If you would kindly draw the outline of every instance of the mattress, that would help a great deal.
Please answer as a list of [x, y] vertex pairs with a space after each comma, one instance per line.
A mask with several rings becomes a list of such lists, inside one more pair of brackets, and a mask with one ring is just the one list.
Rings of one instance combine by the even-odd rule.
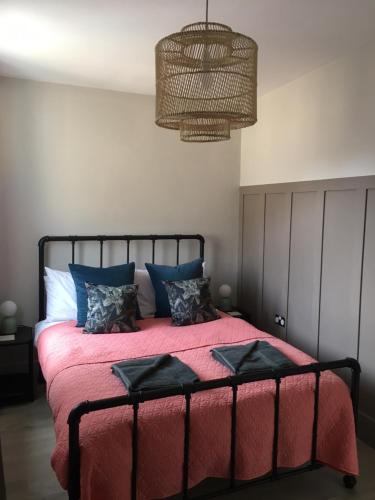
[[[297, 364], [301, 365], [313, 362], [312, 358], [282, 341], [255, 328], [242, 320], [223, 315], [221, 319], [204, 324], [181, 327], [172, 327], [169, 319], [149, 319], [138, 322], [142, 330], [133, 333], [105, 335], [84, 335], [73, 321], [47, 327], [40, 333], [37, 344], [40, 363], [47, 385], [47, 396], [55, 420], [56, 444], [52, 457], [52, 465], [63, 488], [68, 487], [68, 431], [67, 420], [70, 410], [82, 401], [100, 399], [125, 394], [126, 390], [119, 379], [111, 373], [111, 364], [122, 360], [160, 354], [169, 352], [191, 367], [202, 381], [231, 375], [227, 369], [212, 358], [210, 349], [222, 345], [240, 345], [256, 339], [266, 340]], [[80, 429], [81, 463], [81, 500], [114, 500], [130, 498], [131, 446], [132, 412], [130, 407], [120, 407], [88, 414], [82, 418]], [[184, 397], [178, 396], [165, 399], [141, 403], [139, 413], [139, 454], [138, 499], [163, 498], [180, 492], [182, 477], [184, 409]], [[231, 388], [223, 388], [193, 394], [191, 402], [191, 435], [189, 488], [208, 477], [228, 477], [229, 468]], [[271, 470], [272, 454], [275, 383], [270, 380], [241, 385], [238, 390], [237, 425], [238, 433], [236, 479], [250, 479], [264, 475]], [[317, 460], [345, 473], [358, 475], [355, 427], [349, 390], [343, 381], [330, 371], [321, 374], [319, 409]], [[279, 467], [297, 467], [309, 461], [311, 454], [315, 377], [312, 373], [282, 379], [280, 391], [280, 417], [278, 463]]]
[[45, 320], [44, 320], [37, 323], [36, 324], [34, 328], [34, 344], [37, 345], [37, 342], [39, 337], [42, 332], [42, 331], [51, 326], [57, 325], [63, 323], [61, 322], [52, 322]]

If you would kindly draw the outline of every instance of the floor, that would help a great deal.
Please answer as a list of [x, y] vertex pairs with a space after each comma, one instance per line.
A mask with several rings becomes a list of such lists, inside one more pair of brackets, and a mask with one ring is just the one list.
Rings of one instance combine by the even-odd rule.
[[[0, 410], [0, 430], [7, 495], [7, 500], [67, 500], [67, 495], [61, 489], [50, 466], [49, 457], [54, 444], [54, 433], [51, 415], [45, 397], [41, 393], [33, 403], [10, 406]], [[375, 500], [375, 450], [360, 442], [359, 447], [361, 466], [361, 478], [354, 490], [346, 490], [341, 483], [341, 475], [326, 468], [261, 486], [230, 496], [233, 500], [251, 499], [262, 500], [336, 500], [352, 499], [359, 500]]]

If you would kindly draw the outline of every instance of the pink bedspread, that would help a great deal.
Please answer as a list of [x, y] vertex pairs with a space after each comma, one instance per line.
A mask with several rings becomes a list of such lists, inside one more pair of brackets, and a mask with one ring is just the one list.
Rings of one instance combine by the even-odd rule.
[[[265, 339], [298, 364], [306, 364], [314, 361], [310, 357], [280, 340], [260, 331], [241, 320], [225, 316], [220, 320], [200, 325], [181, 327], [170, 327], [170, 319], [151, 319], [140, 321], [141, 331], [129, 334], [85, 335], [70, 322], [50, 327], [41, 333], [37, 345], [41, 367], [47, 382], [47, 395], [55, 419], [56, 445], [52, 458], [52, 465], [62, 486], [67, 489], [68, 477], [68, 431], [67, 420], [70, 410], [81, 401], [105, 398], [124, 394], [125, 390], [120, 380], [111, 373], [110, 365], [117, 361], [170, 352], [176, 355], [196, 372], [201, 380], [229, 376], [228, 370], [211, 358], [210, 349], [218, 345], [246, 343], [255, 339]], [[81, 424], [81, 482], [82, 500], [123, 500], [129, 498], [131, 461], [131, 408], [122, 407], [98, 412], [83, 416]], [[180, 396], [141, 404], [139, 412], [139, 466], [138, 499], [162, 498], [181, 491], [182, 472], [184, 408], [184, 398]], [[228, 477], [229, 461], [231, 389], [224, 388], [193, 394], [191, 405], [191, 439], [189, 487], [208, 477]], [[238, 392], [238, 437], [236, 475], [238, 479], [250, 479], [268, 473], [271, 468], [275, 384], [271, 380], [240, 386]], [[317, 460], [345, 473], [358, 474], [358, 466], [353, 416], [348, 388], [337, 376], [327, 371], [321, 376]], [[278, 464], [282, 467], [295, 467], [310, 460], [313, 407], [314, 374], [286, 378], [281, 383], [280, 430]]]

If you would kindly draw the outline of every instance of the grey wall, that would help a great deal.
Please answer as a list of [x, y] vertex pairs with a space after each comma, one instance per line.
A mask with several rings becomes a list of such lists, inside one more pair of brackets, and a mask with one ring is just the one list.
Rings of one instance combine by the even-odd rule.
[[347, 51], [343, 57], [321, 66], [260, 97], [258, 101], [258, 121], [256, 125], [242, 130], [241, 149], [241, 186], [348, 177], [375, 174], [375, 143], [374, 139], [375, 119], [375, 39], [368, 44], [356, 50]]
[[[231, 141], [212, 144], [187, 144], [180, 141], [178, 133], [157, 127], [154, 123], [154, 97], [7, 78], [0, 78], [0, 303], [6, 299], [13, 299], [19, 306], [19, 322], [32, 325], [37, 317], [37, 241], [44, 234], [97, 234], [202, 233], [207, 239], [206, 254], [208, 273], [212, 275], [214, 293], [220, 284], [227, 282], [236, 288], [238, 243], [238, 192], [240, 169], [240, 132], [234, 132]], [[138, 256], [138, 264], [150, 259], [149, 255]], [[59, 268], [60, 263], [55, 259], [52, 264]], [[67, 255], [62, 263], [66, 269]]]
[[[239, 304], [257, 326], [291, 343], [320, 360], [336, 359], [349, 356], [359, 359], [362, 366], [360, 433], [375, 445], [375, 243], [375, 176], [243, 187], [240, 190], [240, 243]], [[275, 313], [286, 317], [286, 327], [282, 328], [274, 323]]]

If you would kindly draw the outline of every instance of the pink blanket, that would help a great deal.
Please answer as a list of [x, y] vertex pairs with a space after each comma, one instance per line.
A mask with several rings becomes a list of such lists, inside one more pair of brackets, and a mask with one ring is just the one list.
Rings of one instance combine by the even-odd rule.
[[[140, 321], [141, 331], [129, 334], [85, 335], [70, 322], [50, 327], [43, 331], [38, 340], [39, 359], [47, 384], [47, 395], [55, 419], [56, 445], [52, 458], [52, 465], [62, 486], [67, 489], [68, 477], [68, 431], [67, 420], [70, 410], [81, 401], [105, 398], [124, 394], [125, 390], [120, 380], [111, 373], [110, 365], [117, 361], [166, 353], [173, 353], [193, 369], [202, 381], [229, 375], [229, 370], [211, 358], [210, 348], [218, 345], [246, 343], [255, 339], [265, 339], [299, 365], [314, 361], [310, 357], [280, 340], [260, 331], [241, 320], [225, 316], [219, 320], [200, 325], [181, 327], [170, 327], [170, 319], [151, 319]], [[81, 423], [81, 482], [82, 500], [123, 500], [129, 498], [131, 461], [131, 407], [121, 407], [92, 413], [83, 417]], [[181, 490], [182, 477], [184, 398], [177, 397], [141, 403], [139, 413], [139, 464], [138, 499], [161, 498], [175, 494]], [[229, 461], [231, 389], [224, 388], [193, 394], [191, 404], [191, 441], [189, 483], [190, 487], [207, 477], [228, 477]], [[271, 470], [275, 384], [271, 380], [240, 386], [238, 392], [238, 435], [236, 477], [240, 479], [251, 479], [267, 473]], [[353, 415], [348, 387], [332, 372], [325, 372], [321, 377], [317, 457], [319, 461], [345, 473], [358, 474], [358, 466]], [[301, 465], [310, 459], [313, 416], [313, 396], [315, 377], [309, 374], [285, 378], [281, 385], [279, 451], [277, 464], [281, 467], [293, 467]]]

